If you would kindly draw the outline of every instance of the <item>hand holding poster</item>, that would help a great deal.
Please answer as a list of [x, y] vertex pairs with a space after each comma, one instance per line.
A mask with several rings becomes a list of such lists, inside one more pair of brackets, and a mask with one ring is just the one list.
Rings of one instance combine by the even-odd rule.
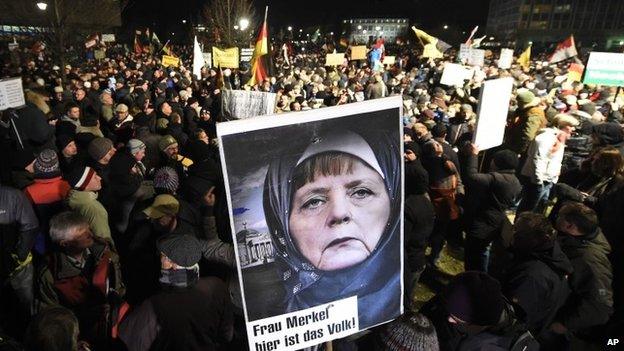
[[502, 50], [501, 48], [501, 53], [498, 62], [498, 67], [502, 69], [507, 69], [511, 68], [511, 66], [513, 59], [513, 50], [511, 49], [503, 48]]
[[[403, 170], [400, 113], [401, 97], [392, 97], [341, 106], [221, 123], [217, 125], [232, 228], [235, 234], [236, 251], [250, 350], [296, 350], [347, 336], [395, 318], [403, 312], [402, 188]], [[349, 218], [334, 210], [341, 208], [349, 211]]]
[[0, 80], [0, 111], [2, 111], [11, 108], [16, 108], [24, 106], [26, 104], [22, 84], [22, 80], [20, 76], [16, 78], [12, 78]]
[[351, 60], [364, 60], [366, 59], [367, 47], [363, 45], [359, 46], [352, 46], [351, 49]]
[[230, 68], [239, 68], [239, 50], [237, 47], [229, 48], [222, 50], [213, 46], [212, 49], [213, 67]]
[[513, 83], [513, 78], [508, 77], [498, 79], [485, 81], [482, 87], [477, 112], [477, 123], [476, 130], [473, 137], [473, 142], [481, 151], [501, 145], [504, 137], [507, 118]]
[[326, 59], [326, 66], [339, 66], [344, 64], [344, 53], [337, 53], [335, 54], [327, 54]]

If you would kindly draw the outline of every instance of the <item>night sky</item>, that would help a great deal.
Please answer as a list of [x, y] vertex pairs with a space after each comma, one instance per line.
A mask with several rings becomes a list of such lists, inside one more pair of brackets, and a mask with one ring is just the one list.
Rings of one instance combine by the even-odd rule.
[[[270, 30], [275, 33], [281, 28], [291, 25], [296, 28], [308, 28], [319, 25], [339, 25], [341, 19], [356, 17], [408, 17], [411, 23], [415, 23], [425, 29], [438, 28], [445, 24], [458, 27], [459, 31], [469, 31], [476, 25], [485, 26], [488, 10], [489, 0], [383, 0], [353, 0], [347, 1], [327, 0], [298, 1], [294, 0], [253, 0], [256, 7], [256, 19], [260, 21], [266, 5], [269, 5], [269, 22]], [[182, 24], [182, 19], [190, 19], [196, 16], [202, 6], [211, 0], [132, 0], [123, 15], [124, 27], [131, 29], [137, 26], [149, 26], [156, 29], [162, 35], [172, 32], [184, 31], [186, 26]]]

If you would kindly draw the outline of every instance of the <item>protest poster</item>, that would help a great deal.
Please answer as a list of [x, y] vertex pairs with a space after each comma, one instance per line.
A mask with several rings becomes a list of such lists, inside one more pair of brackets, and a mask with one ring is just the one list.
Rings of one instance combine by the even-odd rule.
[[383, 59], [382, 63], [385, 65], [391, 65], [395, 64], [395, 56], [385, 56]]
[[116, 40], [115, 35], [113, 34], [102, 34], [101, 37], [102, 42], [115, 42]]
[[334, 54], [327, 54], [326, 57], [326, 62], [325, 66], [339, 66], [344, 64], [344, 53], [338, 53]]
[[611, 86], [624, 86], [624, 53], [591, 52], [585, 70], [586, 68], [583, 84], [593, 84]]
[[485, 54], [485, 50], [477, 49], [471, 49], [467, 58], [467, 64], [473, 66], [483, 66], [484, 64]]
[[204, 61], [206, 64], [206, 66], [211, 68], [212, 66], [212, 54], [210, 53], [205, 52], [203, 53]]
[[[347, 336], [394, 319], [403, 313], [403, 258], [402, 205], [403, 153], [402, 149], [401, 96], [395, 96], [352, 104], [221, 123], [217, 127], [227, 196], [250, 350], [297, 350]], [[349, 217], [344, 217], [341, 208], [349, 210]]]
[[175, 67], [179, 67], [179, 58], [178, 58], [174, 56], [167, 55], [163, 55], [162, 58], [162, 65], [166, 67], [172, 66]]
[[97, 59], [104, 59], [106, 57], [105, 50], [94, 50], [94, 58]]
[[222, 114], [225, 119], [228, 120], [244, 119], [259, 116], [273, 114], [274, 112], [277, 98], [277, 94], [273, 93], [239, 90], [228, 90], [222, 90]]
[[506, 123], [509, 110], [509, 103], [511, 99], [512, 88], [514, 79], [510, 77], [490, 80], [484, 82], [481, 90], [477, 112], [477, 124], [475, 133], [473, 137], [473, 142], [480, 150], [484, 150], [498, 146], [502, 144], [505, 132]]
[[253, 56], [253, 53], [254, 49], [252, 48], [241, 48], [240, 61], [241, 62], [250, 62]]
[[469, 44], [462, 44], [460, 45], [459, 58], [460, 60], [467, 59], [471, 48]]
[[212, 67], [231, 68], [235, 69], [239, 68], [239, 49], [236, 47], [228, 48], [223, 50], [212, 46], [212, 55], [213, 63]]
[[447, 62], [445, 65], [443, 73], [440, 82], [442, 84], [450, 86], [457, 86], [455, 85], [463, 86], [464, 80], [472, 78], [472, 70], [459, 64]]
[[351, 60], [365, 60], [366, 58], [367, 48], [364, 44], [359, 46], [352, 46], [351, 49]]
[[433, 58], [433, 59], [437, 58], [441, 58], [443, 57], [443, 53], [436, 47], [436, 45], [430, 43], [425, 45], [423, 50], [423, 54], [422, 57], [425, 58]]
[[508, 69], [512, 67], [511, 66], [513, 61], [513, 53], [514, 53], [512, 49], [503, 48], [502, 50], [501, 48], [501, 53], [498, 62], [498, 68], [504, 69]]
[[2, 111], [11, 108], [16, 108], [24, 106], [26, 104], [23, 90], [22, 81], [21, 77], [12, 78], [4, 79], [0, 80], [0, 111]]

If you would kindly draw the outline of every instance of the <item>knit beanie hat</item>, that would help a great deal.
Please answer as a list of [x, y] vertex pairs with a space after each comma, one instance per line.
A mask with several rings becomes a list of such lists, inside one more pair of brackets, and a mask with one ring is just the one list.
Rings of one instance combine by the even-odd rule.
[[505, 150], [500, 150], [495, 153], [493, 157], [493, 161], [496, 167], [500, 170], [512, 170], [517, 168], [519, 163], [519, 159], [516, 153], [510, 150], [503, 149]]
[[146, 149], [146, 146], [141, 140], [137, 139], [130, 139], [128, 142], [127, 146], [131, 154], [134, 155], [140, 151]]
[[186, 267], [190, 267], [199, 262], [202, 256], [202, 252], [200, 246], [200, 242], [193, 236], [186, 234], [170, 234], [159, 240], [157, 244], [158, 250], [173, 262], [179, 266]]
[[88, 150], [89, 154], [93, 160], [98, 161], [104, 157], [113, 147], [113, 143], [110, 139], [106, 138], [99, 137], [94, 139], [89, 143]]
[[435, 351], [439, 350], [439, 346], [436, 331], [431, 321], [421, 314], [416, 314], [409, 312], [396, 320], [381, 328], [379, 335], [379, 340], [381, 349], [391, 351]]
[[56, 136], [56, 145], [58, 149], [58, 150], [62, 152], [67, 145], [71, 143], [74, 139], [73, 135], [65, 134], [61, 134]]
[[173, 168], [169, 167], [162, 167], [155, 172], [153, 183], [155, 189], [159, 189], [164, 190], [165, 193], [174, 194], [177, 190], [179, 186], [179, 180], [178, 176], [176, 172]]
[[68, 182], [71, 187], [77, 190], [83, 191], [89, 183], [92, 177], [96, 174], [95, 170], [90, 167], [77, 167], [64, 175], [64, 179]]
[[452, 315], [470, 324], [482, 326], [489, 326], [497, 324], [504, 309], [506, 304], [501, 291], [501, 286], [499, 282], [484, 272], [472, 271], [457, 274], [447, 287], [446, 296], [446, 309]]
[[177, 143], [176, 139], [172, 136], [170, 135], [166, 135], [161, 138], [158, 144], [160, 150], [163, 151], [164, 151], [169, 147], [174, 144], [178, 144]]
[[36, 157], [34, 164], [34, 177], [40, 179], [47, 179], [57, 177], [61, 175], [58, 158], [56, 152], [50, 149], [45, 149]]

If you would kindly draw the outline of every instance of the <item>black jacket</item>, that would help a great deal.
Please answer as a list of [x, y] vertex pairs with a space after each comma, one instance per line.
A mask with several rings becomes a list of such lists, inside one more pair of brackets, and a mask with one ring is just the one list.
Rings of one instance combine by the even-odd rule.
[[564, 305], [558, 312], [555, 320], [561, 323], [572, 331], [580, 331], [594, 326], [598, 326], [606, 323], [613, 311], [612, 268], [607, 256], [611, 249], [606, 239], [600, 230], [593, 234], [582, 237], [576, 237], [564, 234], [558, 239], [563, 251], [571, 261], [574, 271], [570, 276], [569, 281], [572, 292]]
[[534, 335], [538, 335], [550, 326], [558, 309], [562, 306], [569, 295], [568, 278], [573, 269], [570, 262], [556, 242], [552, 248], [526, 254], [516, 253], [513, 261], [505, 276], [504, 283], [504, 292], [509, 299], [521, 306], [527, 314], [527, 326]]
[[467, 163], [465, 168], [464, 183], [466, 188], [467, 200], [465, 208], [465, 214], [467, 222], [468, 234], [476, 238], [485, 239], [500, 229], [506, 219], [505, 213], [514, 203], [516, 199], [520, 194], [522, 187], [513, 170], [504, 170], [486, 173], [478, 173], [477, 168], [477, 156], [472, 156], [467, 158]]
[[435, 217], [434, 208], [426, 193], [422, 194], [413, 194], [406, 198], [404, 212], [404, 243], [407, 266], [412, 271], [419, 271], [426, 263], [425, 256], [425, 252], [430, 235], [433, 230], [434, 221]]

